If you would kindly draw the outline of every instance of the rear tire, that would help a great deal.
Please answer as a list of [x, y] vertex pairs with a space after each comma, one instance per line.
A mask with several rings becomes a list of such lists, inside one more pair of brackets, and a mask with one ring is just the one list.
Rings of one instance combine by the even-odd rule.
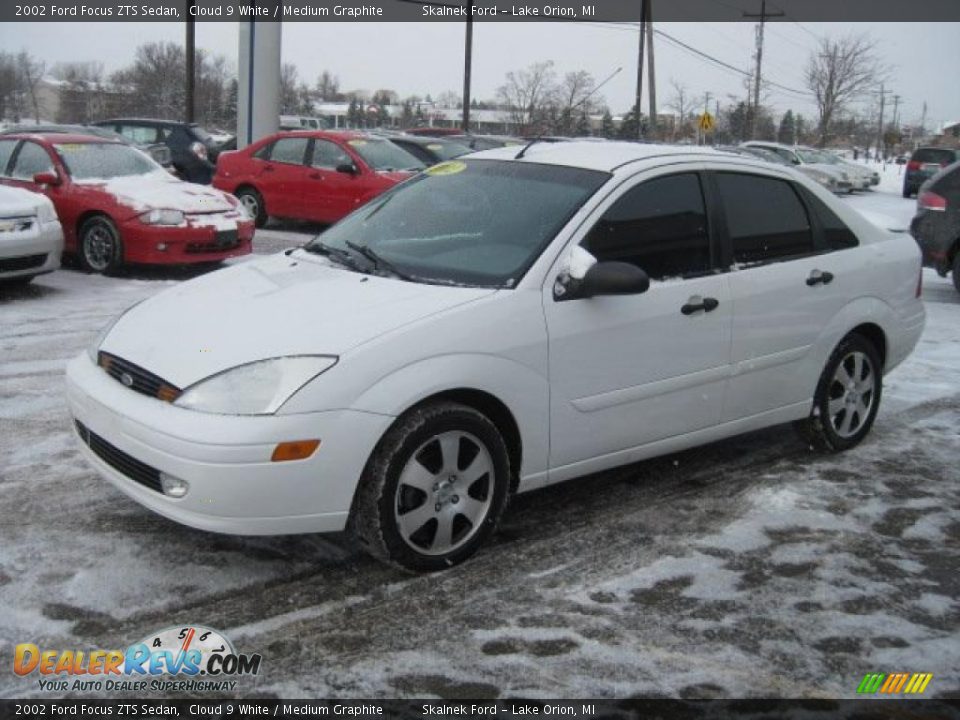
[[268, 217], [265, 204], [262, 196], [256, 189], [249, 187], [242, 187], [236, 193], [236, 198], [244, 205], [249, 215], [255, 220], [255, 227], [260, 228], [266, 224]]
[[85, 271], [107, 275], [115, 274], [123, 262], [123, 245], [118, 231], [114, 223], [107, 216], [99, 215], [90, 218], [82, 224], [79, 233], [78, 254], [80, 262]]
[[507, 504], [510, 482], [510, 468], [506, 444], [497, 429], [487, 417], [470, 407], [450, 402], [435, 402], [416, 408], [400, 418], [379, 442], [367, 464], [360, 482], [351, 518], [352, 529], [364, 547], [376, 558], [409, 571], [430, 572], [446, 569], [467, 559], [492, 535]]
[[957, 292], [960, 293], [960, 247], [955, 252], [952, 268], [952, 281]]
[[851, 334], [840, 343], [831, 355], [818, 383], [810, 416], [794, 425], [803, 439], [819, 450], [829, 452], [845, 451], [858, 445], [870, 431], [878, 411], [882, 393], [882, 365], [878, 352], [871, 342], [859, 334]]

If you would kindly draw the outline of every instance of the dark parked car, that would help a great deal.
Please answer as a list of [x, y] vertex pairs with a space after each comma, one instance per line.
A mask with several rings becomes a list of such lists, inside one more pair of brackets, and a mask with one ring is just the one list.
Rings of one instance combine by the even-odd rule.
[[153, 119], [121, 118], [101, 121], [93, 124], [98, 126], [110, 128], [136, 143], [146, 143], [163, 142], [170, 149], [174, 169], [181, 178], [190, 182], [209, 184], [214, 174], [219, 147], [217, 143], [207, 131], [197, 124]]
[[522, 146], [527, 144], [523, 139], [514, 137], [494, 135], [453, 135], [445, 136], [449, 140], [465, 145], [474, 151], [493, 149], [510, 146]]
[[118, 140], [135, 147], [147, 153], [157, 163], [167, 169], [172, 169], [172, 156], [169, 148], [163, 142], [145, 143], [136, 142], [110, 129], [97, 126], [74, 124], [44, 124], [42, 125], [15, 125], [0, 131], [0, 135], [28, 133], [55, 134], [79, 134], [88, 135], [105, 139]]
[[935, 268], [942, 277], [951, 271], [954, 285], [960, 293], [960, 160], [942, 170], [922, 185], [919, 191], [917, 203], [917, 212], [911, 224], [911, 233], [921, 247], [924, 266]]
[[960, 150], [936, 147], [922, 147], [915, 150], [907, 163], [904, 176], [903, 197], [907, 198], [918, 193], [920, 186], [943, 168], [950, 164], [960, 160]]
[[421, 136], [404, 136], [388, 136], [388, 140], [417, 158], [428, 166], [452, 159], [471, 152], [467, 146], [447, 139]]

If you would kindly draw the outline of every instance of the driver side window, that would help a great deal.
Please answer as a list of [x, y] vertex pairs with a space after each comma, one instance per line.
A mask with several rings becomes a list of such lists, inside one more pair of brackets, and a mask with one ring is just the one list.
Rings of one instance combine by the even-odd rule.
[[712, 266], [709, 233], [703, 193], [698, 175], [692, 172], [657, 178], [644, 182], [630, 189], [611, 206], [588, 234], [581, 245], [600, 261], [618, 261], [631, 263], [642, 269], [653, 280], [699, 275], [709, 272]]

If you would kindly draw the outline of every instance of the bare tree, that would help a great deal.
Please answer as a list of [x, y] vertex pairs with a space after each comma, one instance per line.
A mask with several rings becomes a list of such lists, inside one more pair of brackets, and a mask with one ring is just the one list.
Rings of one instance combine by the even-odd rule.
[[875, 86], [885, 72], [877, 59], [875, 42], [864, 36], [851, 35], [837, 39], [823, 38], [817, 51], [810, 55], [805, 73], [806, 86], [814, 96], [818, 109], [818, 142], [822, 147], [829, 140], [832, 124], [851, 103], [864, 95]]
[[289, 63], [283, 63], [281, 68], [280, 87], [280, 109], [282, 114], [295, 114], [299, 112], [300, 102], [300, 97], [298, 91], [298, 71], [296, 65]]
[[676, 111], [678, 117], [678, 121], [675, 125], [673, 135], [675, 138], [678, 133], [681, 138], [686, 136], [685, 130], [688, 117], [691, 111], [692, 102], [690, 93], [685, 85], [671, 77], [670, 82], [673, 92], [670, 100], [666, 106]]
[[46, 66], [45, 62], [33, 58], [26, 50], [22, 50], [17, 56], [17, 70], [19, 90], [23, 97], [28, 98], [35, 122], [40, 123], [41, 108], [37, 90]]
[[512, 120], [519, 127], [519, 131], [523, 134], [542, 129], [548, 122], [552, 105], [551, 101], [554, 88], [554, 73], [552, 60], [533, 64], [525, 69], [508, 72], [506, 76], [506, 83], [497, 89], [497, 99], [507, 107]]
[[591, 95], [596, 85], [594, 78], [588, 71], [567, 72], [562, 82], [556, 87], [553, 94], [556, 105], [558, 120], [554, 130], [560, 134], [567, 135], [583, 134], [583, 117], [590, 114], [594, 109], [603, 105], [602, 97]]
[[336, 101], [341, 97], [339, 92], [340, 84], [339, 78], [325, 69], [318, 77], [315, 87], [318, 99], [322, 101]]

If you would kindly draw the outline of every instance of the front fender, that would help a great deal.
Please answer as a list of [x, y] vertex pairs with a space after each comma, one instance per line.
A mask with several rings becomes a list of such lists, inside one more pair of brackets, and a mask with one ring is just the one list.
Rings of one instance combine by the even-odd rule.
[[549, 386], [547, 378], [526, 365], [501, 357], [479, 354], [452, 354], [430, 358], [403, 367], [383, 377], [357, 397], [350, 407], [354, 410], [398, 416], [411, 407], [433, 396], [454, 390], [476, 390], [494, 396], [509, 409], [519, 428], [522, 445], [521, 487], [547, 471], [549, 448]]

